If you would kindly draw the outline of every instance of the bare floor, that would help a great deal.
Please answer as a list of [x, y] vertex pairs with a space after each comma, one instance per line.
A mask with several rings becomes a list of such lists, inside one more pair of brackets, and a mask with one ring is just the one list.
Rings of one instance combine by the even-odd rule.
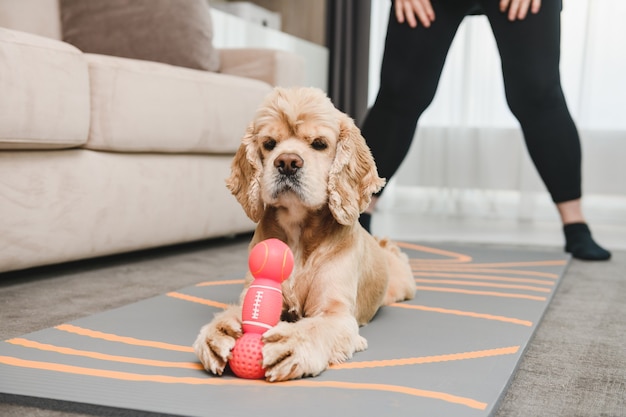
[[[562, 227], [554, 205], [545, 194], [530, 194], [522, 197], [517, 193], [464, 190], [451, 190], [445, 191], [423, 188], [397, 187], [391, 195], [382, 199], [372, 221], [373, 233], [401, 240], [440, 241], [559, 247], [564, 247]], [[610, 250], [626, 250], [626, 197], [594, 196], [583, 197], [582, 204], [583, 212], [597, 242]]]

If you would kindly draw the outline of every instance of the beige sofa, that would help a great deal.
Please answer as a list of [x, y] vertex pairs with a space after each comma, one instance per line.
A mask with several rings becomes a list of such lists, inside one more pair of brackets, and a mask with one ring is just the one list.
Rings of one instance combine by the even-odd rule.
[[225, 187], [224, 181], [230, 171], [230, 163], [245, 128], [263, 97], [276, 85], [297, 85], [303, 80], [304, 68], [299, 56], [274, 50], [220, 50], [221, 68], [217, 73], [140, 60], [85, 53], [62, 41], [58, 0], [0, 0], [0, 272], [228, 235], [251, 231], [254, 226]]

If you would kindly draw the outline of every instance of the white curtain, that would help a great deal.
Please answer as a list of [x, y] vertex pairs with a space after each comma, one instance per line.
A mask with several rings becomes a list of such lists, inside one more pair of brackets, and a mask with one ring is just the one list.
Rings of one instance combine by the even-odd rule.
[[[422, 116], [411, 151], [385, 194], [385, 199], [392, 199], [396, 190], [412, 187], [433, 187], [443, 190], [505, 190], [518, 192], [523, 197], [524, 193], [546, 193], [528, 157], [518, 123], [509, 111], [505, 99], [499, 57], [488, 21], [483, 15], [464, 19], [451, 48], [434, 101]], [[626, 0], [565, 0], [562, 16], [562, 50], [561, 65], [562, 83], [570, 110], [580, 132], [583, 146], [583, 193], [626, 196], [626, 44], [626, 23]], [[376, 96], [390, 4], [389, 0], [374, 0], [372, 4], [369, 100], [372, 104]]]

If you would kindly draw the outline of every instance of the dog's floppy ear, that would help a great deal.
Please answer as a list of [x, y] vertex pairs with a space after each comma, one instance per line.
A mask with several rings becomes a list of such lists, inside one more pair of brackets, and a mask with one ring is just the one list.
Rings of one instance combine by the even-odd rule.
[[262, 163], [259, 150], [256, 144], [253, 125], [250, 123], [233, 160], [231, 168], [231, 175], [226, 181], [227, 187], [236, 198], [243, 208], [249, 218], [255, 222], [257, 222], [261, 219], [264, 208], [260, 194], [260, 185], [262, 169]]
[[341, 224], [350, 225], [356, 222], [360, 213], [366, 209], [370, 202], [372, 194], [378, 191], [385, 184], [385, 180], [379, 177], [371, 152], [355, 123], [350, 117], [338, 111], [341, 119], [336, 154], [330, 170], [328, 183], [329, 207], [335, 219]]

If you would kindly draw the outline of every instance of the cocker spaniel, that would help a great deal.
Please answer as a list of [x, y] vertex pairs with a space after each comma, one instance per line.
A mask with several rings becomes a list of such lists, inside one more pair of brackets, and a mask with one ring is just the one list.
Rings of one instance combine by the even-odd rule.
[[[267, 238], [277, 238], [288, 244], [294, 254], [295, 264], [291, 277], [282, 284], [283, 310], [280, 323], [263, 334], [263, 364], [267, 381], [280, 381], [321, 374], [330, 364], [343, 362], [367, 347], [367, 341], [359, 333], [359, 327], [369, 322], [382, 305], [412, 298], [415, 293], [415, 284], [407, 256], [388, 240], [377, 240], [359, 225], [358, 216], [368, 206], [372, 194], [382, 187], [384, 180], [379, 178], [372, 155], [353, 120], [336, 108], [321, 90], [313, 88], [276, 88], [266, 99], [248, 128], [232, 164], [232, 173], [226, 184], [252, 220], [258, 223], [249, 248]], [[201, 329], [193, 348], [206, 370], [220, 376], [226, 366], [237, 338], [242, 335], [241, 303], [253, 278], [248, 272], [239, 305], [227, 308]]]

